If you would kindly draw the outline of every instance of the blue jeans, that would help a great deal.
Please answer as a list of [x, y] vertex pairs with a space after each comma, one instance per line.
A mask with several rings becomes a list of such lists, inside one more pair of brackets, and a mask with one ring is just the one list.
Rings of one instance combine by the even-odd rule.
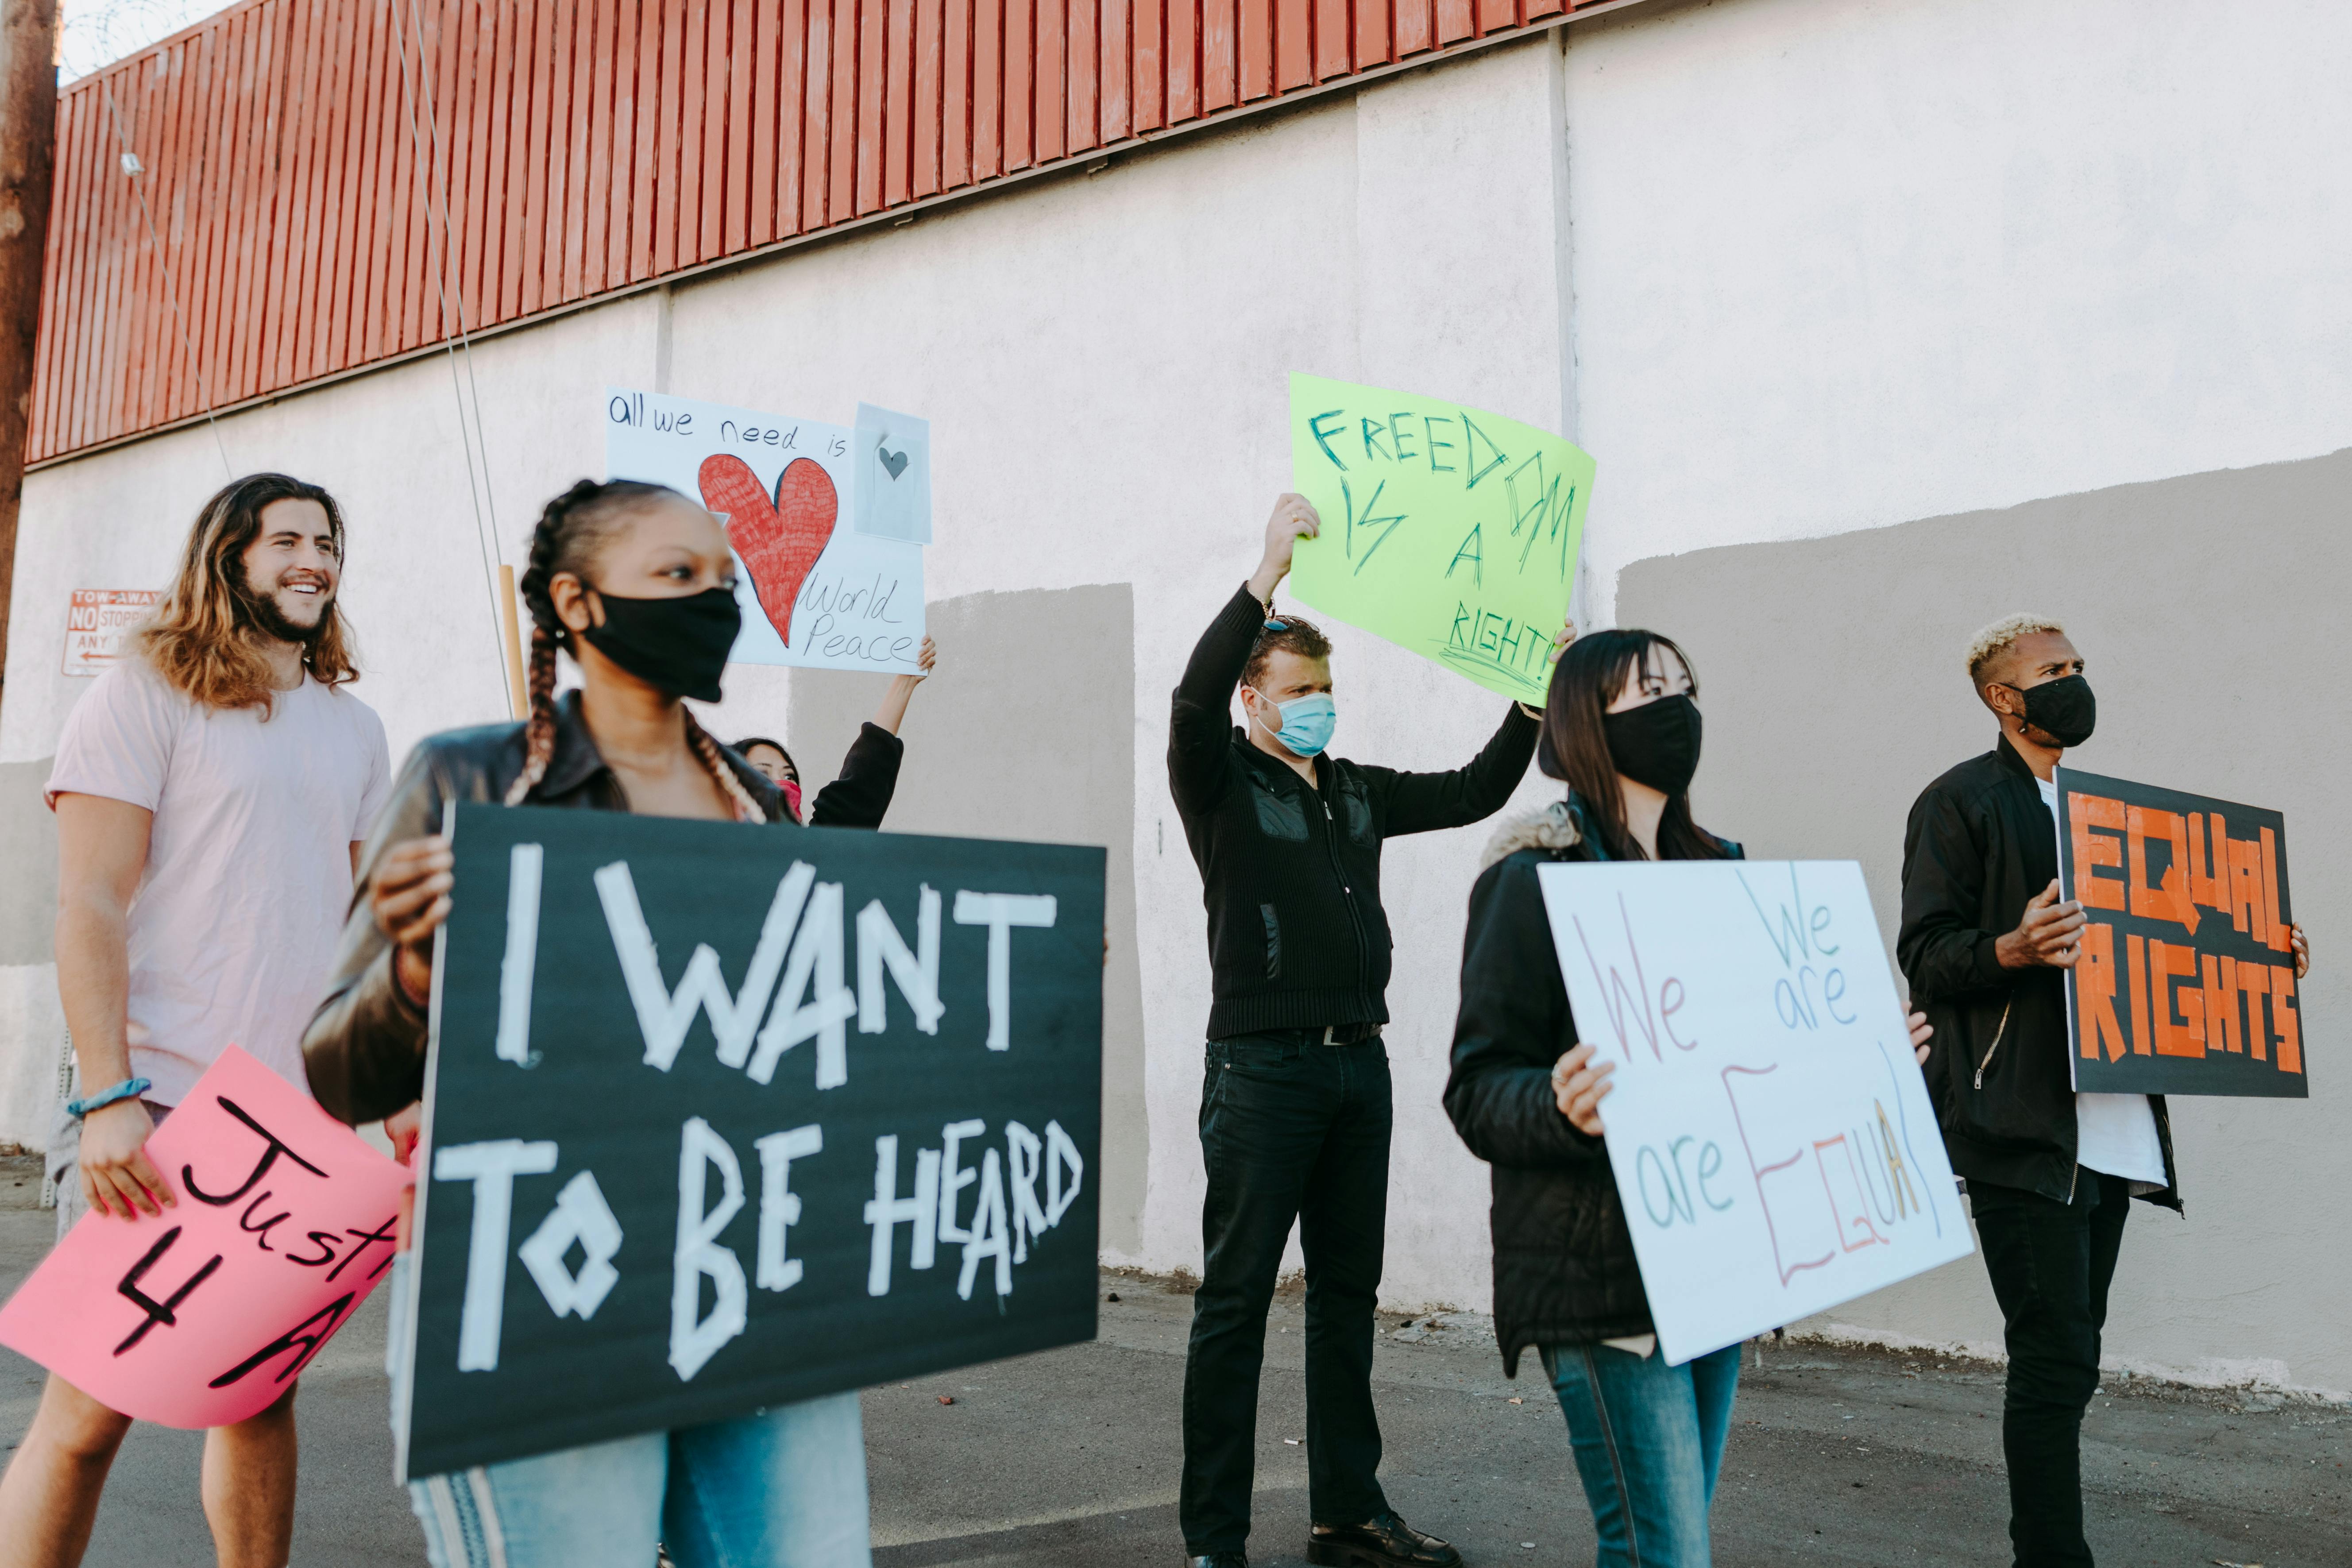
[[1709, 1509], [1727, 1441], [1742, 1349], [1736, 1343], [1676, 1367], [1666, 1365], [1662, 1349], [1644, 1358], [1601, 1344], [1547, 1346], [1540, 1352], [1570, 1428], [1574, 1456], [1599, 1537], [1598, 1568], [1706, 1568], [1710, 1562]]
[[680, 1568], [865, 1568], [870, 1564], [866, 1481], [858, 1395], [847, 1393], [772, 1409], [754, 1416], [632, 1437], [443, 1475], [411, 1484], [412, 1504], [424, 1527], [433, 1568], [586, 1568], [593, 1563], [653, 1568], [657, 1540]]

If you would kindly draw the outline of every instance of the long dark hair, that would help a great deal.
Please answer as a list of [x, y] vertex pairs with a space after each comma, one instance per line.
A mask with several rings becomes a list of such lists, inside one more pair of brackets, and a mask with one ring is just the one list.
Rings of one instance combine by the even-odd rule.
[[[575, 648], [573, 635], [559, 616], [551, 598], [551, 581], [559, 574], [571, 573], [587, 583], [607, 542], [647, 507], [663, 500], [686, 499], [665, 486], [632, 480], [593, 481], [583, 479], [547, 503], [534, 529], [528, 566], [519, 588], [533, 620], [528, 676], [530, 709], [525, 729], [525, 765], [509, 789], [504, 804], [519, 805], [544, 776], [553, 754], [557, 722], [554, 697], [558, 648]], [[733, 807], [740, 820], [762, 823], [768, 817], [688, 709], [684, 718], [688, 745]]]
[[[261, 512], [281, 499], [315, 501], [326, 511], [339, 559], [344, 541], [343, 518], [336, 500], [323, 488], [282, 474], [263, 472], [235, 479], [205, 502], [185, 541], [175, 579], [154, 613], [134, 632], [135, 644], [156, 671], [171, 685], [202, 706], [225, 711], [259, 706], [267, 718], [274, 706], [271, 671], [251, 639], [256, 624], [243, 574], [243, 552], [261, 533]], [[301, 659], [314, 679], [331, 688], [358, 679], [351, 634], [336, 602], [330, 602], [316, 630], [305, 639]]]
[[[1538, 742], [1538, 765], [1547, 775], [1565, 782], [1582, 804], [1587, 822], [1611, 858], [1647, 859], [1646, 852], [1629, 832], [1618, 774], [1607, 741], [1602, 717], [1636, 670], [1646, 668], [1654, 648], [1671, 652], [1692, 675], [1692, 697], [1698, 691], [1695, 667], [1673, 639], [1643, 629], [1610, 629], [1578, 637], [1559, 658], [1551, 679]], [[1660, 859], [1723, 858], [1724, 845], [1693, 822], [1686, 794], [1669, 796], [1656, 833]]]

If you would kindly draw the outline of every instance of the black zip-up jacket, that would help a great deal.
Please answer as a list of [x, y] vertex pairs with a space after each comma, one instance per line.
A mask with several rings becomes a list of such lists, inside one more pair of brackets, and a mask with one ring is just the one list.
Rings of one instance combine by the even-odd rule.
[[[312, 1096], [332, 1115], [353, 1125], [390, 1115], [416, 1101], [422, 1095], [428, 1019], [394, 978], [392, 947], [376, 923], [368, 897], [377, 865], [388, 847], [440, 831], [446, 803], [499, 804], [524, 764], [524, 724], [509, 723], [447, 731], [427, 737], [412, 752], [362, 854], [330, 987], [301, 1042]], [[555, 745], [549, 767], [524, 802], [536, 806], [626, 812], [628, 797], [580, 718], [576, 690], [559, 698]], [[793, 830], [776, 786], [732, 751], [722, 746], [719, 754], [771, 823]], [[815, 815], [824, 820], [824, 795], [820, 795]]]
[[[1507, 1375], [1516, 1376], [1518, 1356], [1528, 1346], [1591, 1343], [1654, 1331], [1646, 1294], [1603, 1140], [1579, 1131], [1559, 1110], [1550, 1080], [1551, 1067], [1579, 1038], [1540, 889], [1538, 868], [1547, 862], [1609, 859], [1590, 830], [1580, 802], [1571, 797], [1499, 832], [1472, 892], [1462, 966], [1459, 1011], [1444, 1105], [1467, 1148], [1490, 1166], [1495, 1325]], [[1740, 845], [1720, 840], [1727, 858], [1745, 858]]]
[[[2005, 971], [1994, 954], [1999, 935], [2017, 929], [2028, 902], [2058, 877], [2056, 827], [2030, 768], [2003, 735], [1994, 751], [1961, 763], [1929, 784], [1915, 804], [1906, 825], [1897, 955], [1916, 1008], [1925, 1011], [1935, 1033], [1926, 1074], [1952, 1166], [1963, 1179], [2025, 1190], [2069, 1203], [2076, 1186], [2077, 1117], [2070, 1068], [2063, 973], [2053, 967]], [[2168, 1182], [2147, 1199], [2179, 1209], [2168, 1112], [2163, 1097], [2151, 1096]]]
[[1505, 805], [1533, 755], [1538, 726], [1512, 704], [1496, 735], [1466, 767], [1444, 773], [1412, 773], [1324, 756], [1312, 789], [1289, 766], [1254, 747], [1229, 719], [1229, 705], [1265, 613], [1244, 584], [1221, 611], [1196, 647], [1173, 698], [1169, 757], [1171, 793], [1204, 885], [1214, 995], [1207, 1032], [1212, 1039], [1270, 1029], [1387, 1022], [1384, 991], [1391, 968], [1391, 937], [1380, 896], [1380, 847], [1389, 837], [1466, 825], [1489, 816]]

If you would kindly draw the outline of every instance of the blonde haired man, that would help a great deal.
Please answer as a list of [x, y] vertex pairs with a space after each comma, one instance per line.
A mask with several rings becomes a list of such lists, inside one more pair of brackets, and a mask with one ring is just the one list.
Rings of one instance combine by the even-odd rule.
[[[2083, 658], [2058, 621], [2022, 614], [1992, 623], [1971, 638], [1964, 657], [1970, 686], [2000, 727], [1995, 750], [1948, 771], [1918, 796], [1906, 826], [1898, 959], [1937, 1045], [1927, 1068], [1954, 1170], [1966, 1180], [1988, 1273], [2004, 1317], [2008, 1354], [2003, 1433], [2017, 1568], [2087, 1568], [2094, 1562], [2082, 1528], [2080, 1420], [2096, 1386], [2108, 1290], [2132, 1197], [2180, 1209], [2163, 1098], [2073, 1091], [2062, 972], [2074, 964], [2084, 918], [2080, 903], [2059, 898], [2053, 771], [2064, 751], [2091, 738], [2097, 716]], [[2300, 928], [2293, 938], [2299, 973], [2309, 965]]]
[[[335, 597], [343, 567], [341, 518], [327, 491], [279, 474], [236, 479], [205, 504], [189, 535], [173, 588], [126, 658], [80, 697], [62, 731], [47, 796], [58, 823], [60, 884], [55, 945], [61, 997], [78, 1059], [79, 1087], [50, 1152], [62, 1236], [85, 1209], [126, 1219], [176, 1205], [177, 1194], [143, 1152], [148, 1136], [230, 1042], [307, 1089], [299, 1038], [329, 976], [360, 846], [390, 790], [388, 750], [381, 721], [343, 687], [357, 677]], [[106, 1474], [131, 1421], [55, 1375], [0, 1487], [0, 1552], [8, 1563], [71, 1568], [86, 1551]], [[202, 1498], [223, 1568], [283, 1568], [289, 1558], [297, 1468], [292, 1387], [266, 1413], [206, 1435]]]

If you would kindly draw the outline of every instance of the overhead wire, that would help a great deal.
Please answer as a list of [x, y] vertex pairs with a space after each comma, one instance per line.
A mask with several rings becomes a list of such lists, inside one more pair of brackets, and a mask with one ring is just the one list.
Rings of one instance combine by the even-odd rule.
[[152, 248], [163, 270], [167, 298], [191, 372], [196, 379], [206, 419], [228, 479], [236, 479], [215, 412], [215, 401], [190, 336], [177, 297], [176, 272], [156, 230], [140, 178], [146, 171], [140, 162], [107, 77], [100, 75], [100, 87], [118, 140], [124, 175], [130, 180]]
[[[424, 110], [432, 149], [430, 179], [420, 181], [424, 193], [445, 347], [447, 351], [469, 489], [501, 668], [508, 658], [504, 605], [497, 574], [495, 496], [490, 484], [486, 437], [480, 419], [480, 401], [460, 288], [453, 300], [447, 274], [454, 263], [447, 175], [437, 131], [437, 117], [428, 96]], [[404, 105], [414, 157], [422, 170], [426, 154], [417, 126], [416, 92], [409, 76], [407, 21], [413, 26], [417, 52], [416, 77], [425, 78], [425, 47], [419, 10], [410, 0], [393, 0]], [[440, 197], [440, 234], [435, 240], [433, 191], [437, 187]], [[467, 436], [467, 393], [472, 395], [471, 436]], [[478, 480], [476, 461], [477, 448], [481, 452]], [[458, 373], [461, 350], [464, 366], [462, 383]], [[456, 337], [449, 337], [454, 316]]]

